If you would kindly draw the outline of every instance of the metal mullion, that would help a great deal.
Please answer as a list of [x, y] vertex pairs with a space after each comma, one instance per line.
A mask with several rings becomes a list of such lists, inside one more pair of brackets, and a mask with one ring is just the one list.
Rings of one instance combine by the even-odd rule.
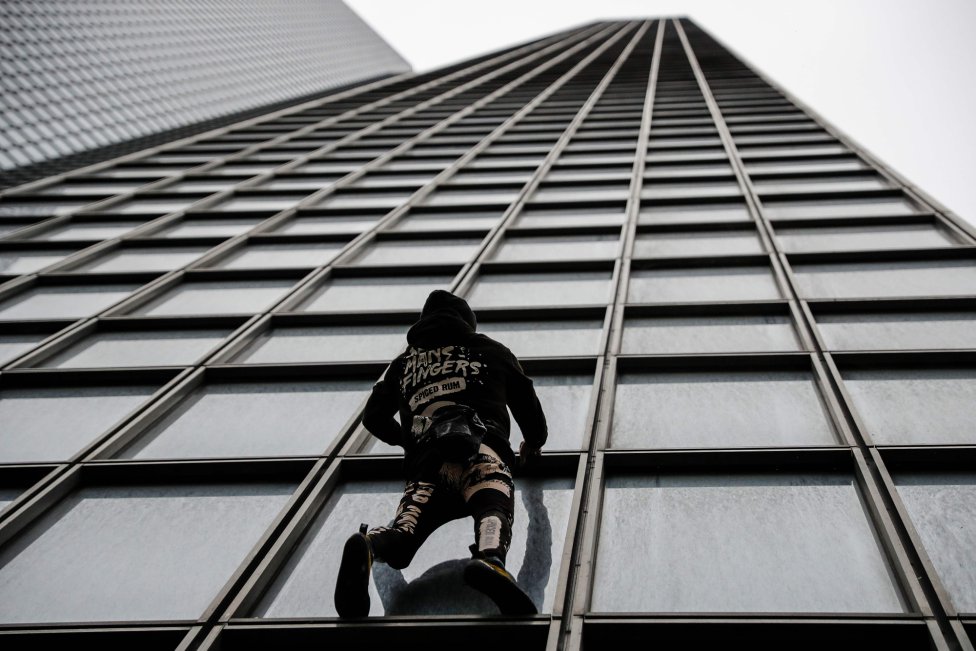
[[[933, 631], [933, 637], [937, 646], [949, 648], [953, 639], [947, 616], [938, 600], [930, 599], [931, 579], [924, 577], [925, 581], [920, 581], [909, 561], [909, 551], [918, 553], [905, 544], [896, 523], [885, 515], [892, 497], [888, 492], [877, 465], [863, 461], [870, 456], [870, 449], [855, 437], [855, 445], [850, 448], [858, 462], [857, 466], [861, 471], [866, 502], [872, 517], [873, 528], [882, 539], [889, 556], [887, 560], [900, 579], [899, 584], [926, 618], [934, 615], [940, 637]], [[686, 56], [715, 121], [743, 191], [744, 197], [754, 212], [761, 228], [770, 239], [773, 267], [785, 278], [791, 307], [795, 311], [801, 299], [786, 255], [780, 251], [771, 235], [771, 226], [763, 211], [761, 203], [719, 107], [712, 94], [707, 80], [687, 36], [678, 20], [673, 20], [681, 40]], [[814, 344], [814, 358], [827, 367], [832, 367], [832, 361], [817, 344], [816, 330], [806, 318], [809, 310], [799, 310], [798, 314], [804, 316], [800, 325]], [[841, 407], [839, 400], [828, 403], [828, 409]], [[834, 419], [840, 422], [847, 418], [845, 413], [838, 413]], [[836, 382], [835, 366], [831, 370]]]
[[616, 358], [619, 348], [617, 331], [622, 330], [623, 308], [629, 276], [629, 270], [640, 205], [640, 195], [645, 167], [666, 26], [666, 22], [659, 19], [649, 69], [633, 166], [623, 234], [624, 241], [620, 249], [614, 289], [608, 307], [608, 320], [604, 342], [604, 351], [597, 369], [600, 392], [594, 402], [597, 418], [593, 423], [584, 483], [580, 490], [582, 509], [575, 534], [575, 557], [574, 574], [567, 593], [563, 629], [558, 648], [579, 649], [582, 645], [583, 618], [587, 608], [591, 589], [600, 526], [599, 522], [603, 499], [604, 463], [603, 443], [609, 435], [608, 419], [612, 409], [611, 401], [607, 399], [609, 387], [616, 381]]
[[[542, 180], [568, 146], [576, 132], [590, 113], [625, 61], [648, 28], [650, 23], [645, 21], [624, 50], [578, 110], [573, 119], [519, 192], [516, 198], [508, 207], [498, 222], [487, 235], [481, 248], [450, 289], [464, 296], [470, 291], [484, 261], [485, 256], [493, 252], [502, 241], [506, 232], [525, 206], [530, 196], [539, 186]], [[560, 85], [583, 70], [583, 66], [578, 65], [561, 81]]]

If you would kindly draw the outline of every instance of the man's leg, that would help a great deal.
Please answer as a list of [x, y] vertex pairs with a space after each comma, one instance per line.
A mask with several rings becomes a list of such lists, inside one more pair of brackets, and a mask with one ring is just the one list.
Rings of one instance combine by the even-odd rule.
[[409, 481], [406, 485], [393, 521], [388, 527], [377, 527], [367, 532], [362, 530], [349, 538], [345, 545], [336, 583], [335, 602], [337, 612], [343, 617], [364, 617], [368, 615], [370, 602], [368, 591], [370, 570], [373, 560], [381, 560], [397, 570], [408, 566], [418, 549], [430, 534], [449, 519], [449, 495], [442, 495], [444, 489], [431, 482]]
[[537, 613], [536, 607], [529, 596], [518, 586], [514, 578], [505, 568], [505, 560], [511, 542], [514, 513], [514, 485], [510, 469], [491, 448], [483, 444], [474, 464], [466, 471], [463, 483], [463, 494], [469, 513], [474, 517], [475, 539], [472, 559], [465, 568], [465, 579], [469, 584], [490, 597], [504, 614], [520, 615]]

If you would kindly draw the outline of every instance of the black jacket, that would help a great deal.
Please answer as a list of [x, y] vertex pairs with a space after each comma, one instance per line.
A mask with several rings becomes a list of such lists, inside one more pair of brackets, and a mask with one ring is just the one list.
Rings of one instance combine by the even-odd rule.
[[[415, 416], [429, 415], [439, 407], [451, 404], [467, 405], [475, 410], [488, 430], [483, 442], [497, 451], [510, 466], [516, 459], [509, 442], [510, 422], [506, 406], [510, 408], [529, 445], [540, 449], [547, 439], [546, 420], [531, 379], [525, 375], [516, 357], [507, 347], [485, 335], [475, 333], [476, 318], [464, 300], [441, 290], [431, 293], [420, 319], [407, 333], [409, 348], [394, 360], [382, 379], [375, 384], [364, 411], [363, 424], [374, 435], [388, 444], [401, 446], [405, 449], [407, 469], [411, 468], [411, 458], [417, 452], [411, 430]], [[392, 417], [399, 412], [399, 423]]]

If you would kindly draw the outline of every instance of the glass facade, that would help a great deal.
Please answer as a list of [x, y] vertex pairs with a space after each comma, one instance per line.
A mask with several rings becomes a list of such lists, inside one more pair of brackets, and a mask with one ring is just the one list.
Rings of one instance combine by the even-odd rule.
[[[460, 626], [471, 649], [496, 648], [500, 633], [528, 648], [574, 651], [656, 643], [665, 648], [719, 648], [741, 638], [757, 648], [968, 648], [975, 621], [973, 573], [976, 373], [974, 232], [715, 42], [689, 20], [668, 18], [591, 24], [436, 71], [376, 82], [147, 152], [1, 194], [2, 260], [37, 260], [0, 277], [0, 627], [5, 635], [104, 636], [112, 648], [343, 648], [353, 644], [456, 645]], [[437, 531], [406, 570], [375, 564], [370, 618], [338, 621], [331, 600], [342, 541], [363, 522], [375, 527], [391, 520], [402, 485], [399, 450], [375, 442], [358, 424], [364, 402], [433, 288], [447, 288], [472, 302], [482, 330], [518, 354], [548, 415], [550, 437], [539, 466], [516, 472], [516, 523], [509, 567], [542, 614], [510, 620], [463, 584], [459, 571], [472, 538], [470, 520], [457, 520]]]

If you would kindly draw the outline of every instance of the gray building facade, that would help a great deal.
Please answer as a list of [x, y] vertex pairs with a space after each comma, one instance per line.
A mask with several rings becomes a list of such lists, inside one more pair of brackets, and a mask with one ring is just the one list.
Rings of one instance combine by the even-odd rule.
[[[973, 229], [684, 18], [593, 23], [437, 71], [383, 80], [0, 194], [0, 424], [0, 636], [7, 648], [84, 639], [107, 648], [216, 649], [462, 644], [468, 648], [602, 649], [619, 644], [701, 649], [740, 642], [756, 649], [971, 648], [976, 637], [976, 258]], [[357, 420], [370, 386], [399, 351], [428, 291], [448, 288], [472, 302], [483, 331], [510, 346], [535, 380], [552, 432], [540, 466], [517, 477], [516, 526], [509, 567], [540, 608], [537, 617], [504, 618], [459, 579], [472, 531], [465, 520], [441, 528], [403, 572], [375, 566], [369, 619], [338, 621], [331, 596], [342, 541], [362, 523], [381, 524], [391, 517], [401, 488], [399, 455], [364, 433]]]
[[344, 86], [409, 71], [409, 65], [341, 0], [292, 0], [288, 2], [251, 2], [180, 0], [139, 2], [106, 0], [59, 2], [12, 0], [0, 4], [2, 91], [0, 95], [0, 167], [7, 186], [171, 140], [275, 108], [318, 96]]

